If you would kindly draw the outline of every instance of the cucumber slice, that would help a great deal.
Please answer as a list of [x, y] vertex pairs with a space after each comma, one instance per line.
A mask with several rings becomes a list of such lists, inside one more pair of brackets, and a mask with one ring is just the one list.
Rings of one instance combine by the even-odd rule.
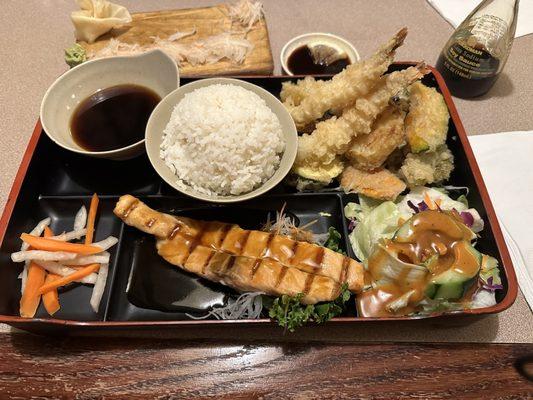
[[466, 292], [475, 280], [479, 271], [482, 255], [472, 245], [465, 241], [455, 244], [454, 250], [456, 257], [456, 263], [469, 255], [474, 257], [477, 263], [477, 268], [471, 269], [466, 274], [463, 267], [459, 264], [452, 265], [448, 270], [434, 277], [426, 289], [426, 294], [429, 298], [436, 299], [445, 299], [454, 300], [462, 298]]

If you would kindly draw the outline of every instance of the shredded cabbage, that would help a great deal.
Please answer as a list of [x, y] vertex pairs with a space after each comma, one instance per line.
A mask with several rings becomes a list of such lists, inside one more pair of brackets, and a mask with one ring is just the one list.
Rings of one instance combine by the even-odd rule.
[[358, 259], [363, 262], [370, 254], [373, 246], [381, 239], [387, 239], [392, 237], [394, 233], [399, 227], [400, 223], [408, 219], [417, 212], [416, 209], [419, 204], [424, 202], [426, 193], [432, 201], [439, 200], [441, 210], [455, 210], [459, 212], [467, 212], [474, 218], [471, 228], [476, 234], [484, 228], [483, 220], [475, 209], [469, 208], [465, 197], [454, 200], [448, 196], [447, 191], [441, 188], [432, 188], [419, 186], [414, 188], [405, 196], [399, 198], [396, 202], [388, 201], [384, 202], [359, 195], [359, 203], [351, 202], [346, 205], [344, 211], [346, 217], [358, 222], [349, 236], [352, 247]]
[[440, 203], [440, 208], [443, 210], [450, 210], [454, 209], [459, 212], [468, 210], [468, 206], [462, 202], [451, 199], [448, 195], [441, 190], [439, 190], [422, 186], [419, 186], [412, 189], [408, 194], [404, 196], [398, 204], [399, 209], [403, 213], [414, 214], [414, 212], [408, 204], [409, 201], [416, 205], [424, 201], [425, 193], [427, 193], [430, 199], [434, 201], [439, 199]]
[[365, 203], [364, 209], [371, 210], [367, 212], [363, 211], [363, 204], [361, 210], [357, 212], [358, 207], [353, 205], [355, 203], [347, 203], [348, 213], [355, 212], [358, 223], [349, 236], [350, 242], [357, 258], [363, 262], [371, 253], [373, 247], [380, 239], [391, 238], [394, 234], [398, 227], [398, 223], [401, 216], [397, 205], [390, 201], [386, 201], [373, 208]]

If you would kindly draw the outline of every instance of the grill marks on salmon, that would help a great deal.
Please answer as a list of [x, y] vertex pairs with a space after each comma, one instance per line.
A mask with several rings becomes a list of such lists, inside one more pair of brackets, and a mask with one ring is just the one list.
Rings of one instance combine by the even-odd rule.
[[275, 295], [304, 293], [303, 302], [308, 304], [335, 299], [339, 295], [341, 285], [346, 282], [351, 292], [360, 292], [363, 286], [363, 268], [361, 264], [332, 250], [305, 242], [296, 241], [286, 236], [259, 231], [242, 229], [237, 225], [214, 221], [208, 222], [173, 216], [155, 211], [133, 196], [125, 195], [120, 198], [113, 212], [127, 224], [157, 237], [157, 248], [159, 255], [171, 263], [207, 279], [225, 284], [241, 291], [262, 291], [268, 294]]

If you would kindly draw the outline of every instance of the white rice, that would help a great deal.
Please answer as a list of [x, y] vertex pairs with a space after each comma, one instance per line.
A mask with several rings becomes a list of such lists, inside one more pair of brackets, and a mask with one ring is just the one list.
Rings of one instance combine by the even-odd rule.
[[285, 143], [279, 119], [258, 95], [240, 86], [218, 84], [197, 89], [187, 94], [175, 107], [163, 135], [160, 156], [176, 175], [178, 185], [184, 188], [191, 187], [203, 194], [236, 195], [252, 191], [271, 177], [279, 165]]

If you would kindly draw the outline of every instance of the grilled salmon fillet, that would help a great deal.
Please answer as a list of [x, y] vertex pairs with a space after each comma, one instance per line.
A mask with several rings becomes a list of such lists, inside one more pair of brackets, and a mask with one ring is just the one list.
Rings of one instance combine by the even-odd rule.
[[286, 236], [259, 231], [242, 229], [238, 225], [219, 222], [200, 221], [161, 213], [150, 208], [132, 195], [124, 195], [117, 202], [114, 213], [127, 224], [156, 237], [158, 254], [171, 263], [205, 278], [222, 283], [242, 291], [258, 290], [273, 295], [304, 293], [303, 302], [308, 304], [335, 299], [339, 295], [341, 284], [346, 283], [352, 292], [361, 292], [363, 285], [363, 266], [350, 258], [326, 248], [305, 242], [296, 241]]

